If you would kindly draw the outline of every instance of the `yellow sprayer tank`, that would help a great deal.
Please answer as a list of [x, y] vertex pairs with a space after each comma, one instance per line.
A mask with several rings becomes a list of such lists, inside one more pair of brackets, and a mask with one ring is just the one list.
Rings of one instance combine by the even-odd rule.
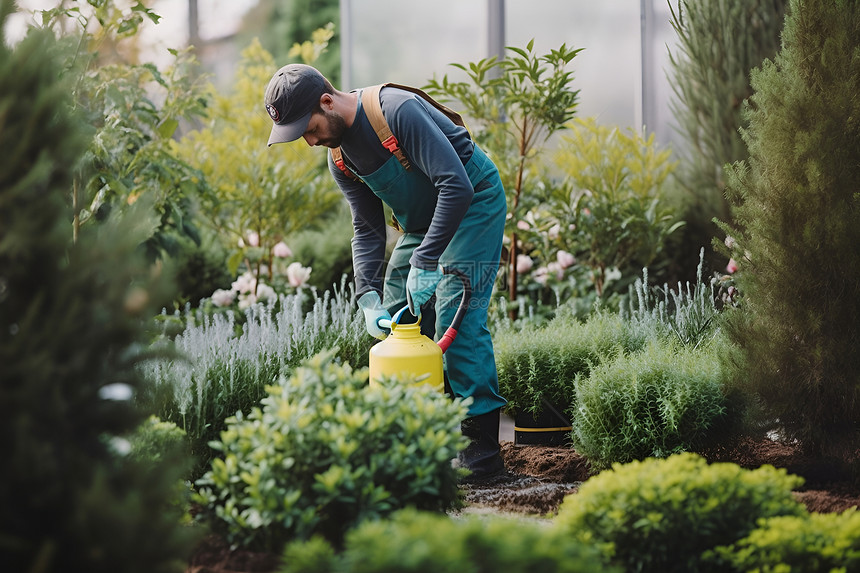
[[442, 349], [431, 339], [420, 333], [420, 323], [400, 324], [392, 323], [391, 333], [387, 338], [370, 349], [369, 369], [370, 385], [376, 384], [382, 376], [396, 376], [400, 378], [414, 378], [416, 382], [429, 384], [441, 392], [444, 388]]
[[443, 354], [457, 336], [457, 331], [466, 312], [471, 295], [471, 286], [468, 276], [456, 269], [446, 267], [442, 272], [457, 276], [463, 283], [463, 293], [460, 304], [451, 324], [437, 343], [420, 333], [420, 309], [417, 323], [400, 324], [400, 319], [404, 312], [408, 312], [408, 306], [398, 311], [391, 320], [380, 320], [378, 324], [382, 328], [390, 328], [391, 334], [382, 341], [371, 347], [369, 358], [369, 371], [370, 385], [378, 384], [381, 377], [395, 377], [415, 379], [417, 383], [428, 384], [440, 391], [444, 391]]

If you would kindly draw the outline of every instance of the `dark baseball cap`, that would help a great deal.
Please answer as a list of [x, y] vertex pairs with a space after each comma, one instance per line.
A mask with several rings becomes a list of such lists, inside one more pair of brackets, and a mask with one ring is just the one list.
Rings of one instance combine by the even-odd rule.
[[268, 146], [278, 143], [291, 142], [301, 137], [306, 130], [312, 113], [317, 109], [321, 96], [325, 91], [325, 80], [321, 73], [313, 67], [302, 64], [289, 64], [279, 69], [270, 80], [265, 93], [265, 107], [274, 124], [268, 142]]

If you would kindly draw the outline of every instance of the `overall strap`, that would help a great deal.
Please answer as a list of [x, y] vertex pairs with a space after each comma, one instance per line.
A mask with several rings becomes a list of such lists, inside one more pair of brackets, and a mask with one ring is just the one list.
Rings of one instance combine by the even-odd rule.
[[414, 93], [432, 105], [446, 116], [456, 125], [465, 127], [465, 123], [460, 114], [433, 99], [433, 98], [420, 89], [409, 86], [389, 82], [381, 85], [380, 87], [393, 87]]
[[357, 175], [352, 172], [346, 165], [343, 159], [342, 152], [340, 146], [335, 148], [331, 148], [330, 151], [331, 156], [334, 163], [347, 177], [354, 180], [358, 180]]
[[365, 112], [382, 145], [397, 157], [398, 161], [403, 165], [404, 169], [410, 169], [410, 163], [401, 149], [397, 140], [391, 131], [383, 115], [379, 95], [380, 90], [386, 83], [365, 88], [362, 93], [362, 105]]
[[[395, 83], [385, 83], [365, 88], [362, 92], [362, 106], [368, 118], [382, 145], [397, 157], [398, 161], [408, 170], [411, 166], [408, 159], [402, 151], [396, 138], [391, 131], [383, 114], [379, 94], [382, 87], [393, 87], [414, 93], [432, 105], [450, 119], [454, 124], [465, 127], [462, 117], [456, 112], [436, 101], [420, 89]], [[332, 158], [337, 167], [345, 174], [352, 179], [359, 179], [345, 164], [339, 147], [331, 149]]]

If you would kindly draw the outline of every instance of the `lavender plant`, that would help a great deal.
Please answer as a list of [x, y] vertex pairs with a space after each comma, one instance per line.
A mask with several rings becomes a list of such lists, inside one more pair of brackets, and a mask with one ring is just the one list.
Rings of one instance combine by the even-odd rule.
[[152, 359], [142, 366], [145, 376], [154, 382], [139, 398], [148, 410], [162, 419], [174, 422], [188, 434], [192, 451], [198, 459], [198, 471], [207, 465], [212, 453], [207, 443], [216, 438], [225, 425], [225, 419], [239, 412], [248, 413], [265, 394], [265, 386], [273, 383], [282, 375], [287, 375], [304, 360], [327, 348], [336, 348], [339, 359], [359, 367], [367, 364], [368, 341], [361, 318], [357, 312], [353, 288], [344, 284], [319, 296], [311, 290], [312, 310], [306, 313], [303, 309], [307, 293], [301, 292], [280, 297], [276, 303], [251, 305], [243, 314], [245, 321], [237, 333], [236, 317], [231, 312], [200, 317], [189, 308], [184, 312], [185, 330], [172, 340], [164, 336], [152, 346], [159, 349], [170, 348], [175, 352], [171, 359]]
[[689, 281], [683, 286], [679, 280], [676, 290], [671, 290], [666, 283], [660, 288], [648, 288], [648, 268], [643, 269], [643, 276], [631, 285], [627, 308], [621, 308], [621, 316], [635, 322], [653, 324], [656, 328], [666, 330], [687, 346], [697, 347], [706, 340], [715, 336], [718, 330], [717, 323], [720, 312], [716, 302], [714, 279], [705, 284], [702, 279], [704, 260], [704, 249], [701, 249], [695, 284], [691, 287]]

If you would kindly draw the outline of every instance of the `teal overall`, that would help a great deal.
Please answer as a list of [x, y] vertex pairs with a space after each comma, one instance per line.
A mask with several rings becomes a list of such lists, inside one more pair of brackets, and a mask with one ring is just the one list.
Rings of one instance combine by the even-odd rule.
[[[488, 307], [499, 264], [506, 213], [505, 193], [495, 166], [476, 145], [465, 168], [474, 189], [472, 202], [454, 236], [439, 260], [440, 266], [457, 268], [469, 276], [472, 287], [472, 298], [455, 340], [444, 355], [446, 377], [454, 396], [473, 399], [467, 416], [476, 416], [498, 409], [507, 403], [499, 394], [497, 373], [491, 336], [487, 326]], [[437, 193], [428, 178], [416, 168], [406, 170], [393, 154], [379, 169], [369, 175], [362, 175], [362, 179], [375, 194], [390, 207], [405, 233], [399, 238], [388, 263], [384, 285], [383, 304], [393, 313], [406, 305], [406, 280], [410, 267], [409, 260], [413, 250], [420, 244], [433, 214]], [[462, 284], [456, 277], [446, 275], [437, 287], [435, 310], [437, 339], [452, 322], [462, 294]]]

